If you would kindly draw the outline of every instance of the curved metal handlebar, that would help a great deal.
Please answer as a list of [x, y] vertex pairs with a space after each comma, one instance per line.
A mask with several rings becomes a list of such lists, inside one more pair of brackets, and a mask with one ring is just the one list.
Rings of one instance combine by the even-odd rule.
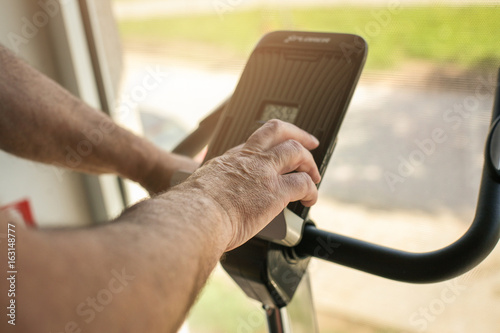
[[176, 154], [187, 156], [193, 158], [209, 143], [212, 136], [215, 128], [220, 117], [224, 109], [228, 102], [229, 98], [222, 103], [213, 111], [205, 118], [200, 122], [197, 129], [185, 138], [174, 148], [172, 152]]
[[484, 166], [475, 218], [468, 231], [456, 242], [446, 247], [436, 251], [424, 253], [411, 253], [381, 246], [320, 230], [311, 225], [306, 225], [301, 242], [294, 249], [295, 253], [300, 257], [309, 256], [316, 257], [383, 277], [395, 280], [414, 283], [428, 283], [441, 281], [455, 277], [471, 269], [482, 261], [494, 248], [500, 237], [500, 108], [500, 71], [499, 73], [492, 116], [492, 122], [486, 144]]

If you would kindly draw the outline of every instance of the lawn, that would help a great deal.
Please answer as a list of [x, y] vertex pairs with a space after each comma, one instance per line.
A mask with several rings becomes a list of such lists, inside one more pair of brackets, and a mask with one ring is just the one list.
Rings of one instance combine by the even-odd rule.
[[234, 52], [238, 56], [245, 58], [262, 35], [268, 31], [284, 29], [356, 33], [364, 37], [370, 46], [369, 56], [367, 64], [368, 68], [380, 68], [395, 67], [406, 61], [426, 61], [438, 64], [445, 63], [452, 63], [458, 67], [473, 69], [477, 67], [500, 67], [500, 43], [498, 39], [500, 32], [500, 7], [424, 7], [402, 7], [392, 10], [388, 8], [338, 7], [318, 8], [262, 9], [246, 11], [228, 11], [221, 15], [214, 13], [149, 19], [129, 19], [120, 21], [119, 26], [125, 43], [134, 41], [149, 42], [157, 44], [184, 41], [207, 44]]

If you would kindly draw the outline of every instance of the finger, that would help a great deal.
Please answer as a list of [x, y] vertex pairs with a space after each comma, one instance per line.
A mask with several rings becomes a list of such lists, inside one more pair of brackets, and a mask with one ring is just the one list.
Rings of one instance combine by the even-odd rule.
[[294, 171], [307, 173], [314, 183], [319, 183], [321, 179], [319, 171], [312, 155], [308, 150], [297, 141], [293, 140], [288, 140], [279, 144], [271, 149], [269, 153], [276, 161], [279, 174], [285, 174]]
[[245, 146], [249, 147], [253, 147], [262, 151], [266, 151], [280, 143], [292, 139], [301, 143], [305, 148], [310, 150], [316, 148], [319, 144], [318, 140], [313, 136], [305, 131], [290, 123], [285, 122], [275, 119], [273, 119], [267, 122], [253, 133], [246, 142]]
[[318, 192], [317, 188], [307, 173], [303, 172], [299, 172], [295, 173], [287, 174], [281, 177], [281, 182], [284, 189], [288, 195], [289, 202], [298, 201], [300, 200], [303, 205], [307, 207], [310, 207], [316, 203], [318, 198]]

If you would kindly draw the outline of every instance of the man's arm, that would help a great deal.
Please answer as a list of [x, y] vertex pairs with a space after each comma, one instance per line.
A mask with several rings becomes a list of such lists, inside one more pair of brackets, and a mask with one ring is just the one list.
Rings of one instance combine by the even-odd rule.
[[[258, 232], [291, 201], [300, 201], [307, 206], [314, 204], [317, 198], [316, 184], [321, 180], [310, 151], [319, 144], [312, 136], [290, 124], [274, 120], [267, 123], [253, 134], [246, 143], [207, 163], [183, 183], [162, 194], [138, 204], [127, 210], [113, 223], [92, 229], [65, 231], [40, 231], [19, 229], [16, 240], [18, 273], [16, 300], [18, 312], [16, 327], [23, 332], [176, 332], [196, 297], [222, 253], [241, 245]], [[2, 298], [6, 295], [6, 281], [0, 282]], [[0, 328], [9, 328], [5, 315], [0, 324]], [[7, 243], [2, 241], [0, 252], [7, 253]], [[5, 218], [0, 231], [6, 232]]]
[[198, 164], [187, 158], [162, 151], [148, 141], [133, 134], [117, 125], [103, 113], [92, 108], [72, 95], [56, 83], [32, 68], [14, 55], [0, 44], [0, 149], [24, 158], [90, 173], [113, 173], [138, 182], [153, 194], [167, 189], [174, 170], [194, 171]]

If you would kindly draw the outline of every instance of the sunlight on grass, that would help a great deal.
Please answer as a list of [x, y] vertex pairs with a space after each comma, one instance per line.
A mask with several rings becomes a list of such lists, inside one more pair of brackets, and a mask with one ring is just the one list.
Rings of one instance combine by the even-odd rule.
[[258, 303], [249, 299], [234, 283], [230, 282], [228, 278], [212, 277], [200, 296], [196, 304], [191, 311], [189, 317], [189, 325], [192, 333], [241, 332], [263, 333], [266, 332], [265, 314]]
[[222, 19], [214, 13], [210, 14], [182, 16], [150, 19], [126, 20], [119, 22], [121, 32], [126, 43], [136, 41], [155, 43], [179, 42], [184, 41], [208, 44], [230, 50], [245, 59], [255, 44], [264, 33], [274, 30], [285, 29], [355, 33], [365, 37], [370, 47], [367, 68], [384, 68], [397, 66], [407, 61], [430, 61], [438, 63], [452, 63], [458, 66], [469, 69], [480, 66], [498, 67], [500, 60], [500, 44], [497, 39], [500, 28], [500, 9], [489, 7], [404, 7], [393, 13], [384, 8], [341, 7], [303, 9], [299, 8], [278, 10], [266, 9], [226, 13]]

